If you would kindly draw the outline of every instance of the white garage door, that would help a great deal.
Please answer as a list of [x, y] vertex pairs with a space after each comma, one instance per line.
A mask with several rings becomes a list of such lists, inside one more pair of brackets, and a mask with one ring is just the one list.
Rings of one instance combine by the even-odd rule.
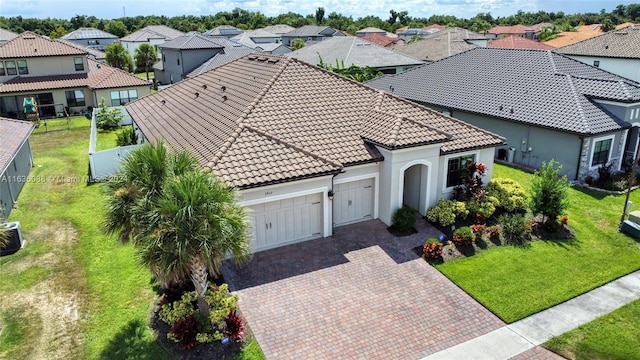
[[334, 226], [338, 226], [365, 220], [372, 219], [373, 215], [373, 178], [362, 180], [336, 184], [334, 184], [333, 215]]
[[309, 195], [303, 196], [260, 204], [252, 205], [255, 236], [251, 244], [254, 251], [264, 250], [291, 243], [322, 236], [322, 197], [321, 193]]

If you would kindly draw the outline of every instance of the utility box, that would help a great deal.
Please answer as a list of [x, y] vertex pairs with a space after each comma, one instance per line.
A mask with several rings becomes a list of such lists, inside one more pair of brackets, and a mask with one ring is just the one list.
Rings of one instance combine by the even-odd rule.
[[23, 244], [23, 239], [21, 231], [21, 227], [19, 222], [8, 222], [10, 223], [0, 224], [0, 228], [4, 230], [8, 231], [8, 241], [6, 245], [0, 248], [0, 256], [10, 255], [16, 252], [22, 248]]

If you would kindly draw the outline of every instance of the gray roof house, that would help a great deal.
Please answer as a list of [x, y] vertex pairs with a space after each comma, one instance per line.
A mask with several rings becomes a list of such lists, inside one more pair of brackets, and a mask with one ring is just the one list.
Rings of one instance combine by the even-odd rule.
[[391, 46], [393, 50], [406, 54], [420, 60], [429, 62], [438, 60], [479, 46], [486, 47], [488, 40], [481, 34], [477, 33], [461, 28], [454, 27], [444, 29], [425, 36], [421, 40], [411, 43], [398, 43]]
[[555, 49], [556, 52], [564, 54], [572, 58], [630, 79], [640, 83], [640, 24], [638, 25], [633, 25], [619, 29], [569, 45]]
[[4, 219], [8, 218], [26, 181], [19, 180], [24, 179], [28, 176], [33, 165], [32, 153], [29, 142], [29, 137], [34, 128], [33, 123], [5, 118], [0, 118], [0, 219]]
[[134, 32], [120, 39], [120, 42], [133, 58], [135, 56], [135, 52], [138, 47], [143, 44], [148, 44], [154, 46], [157, 50], [157, 46], [173, 39], [184, 35], [184, 33], [164, 25], [150, 25]]
[[434, 33], [440, 31], [436, 29], [427, 29], [429, 30], [422, 29], [410, 28], [400, 32], [399, 31], [397, 35], [403, 40], [407, 41], [411, 40], [414, 36], [418, 36], [423, 37]]
[[370, 81], [369, 85], [423, 104], [470, 123], [501, 135], [508, 140], [506, 146], [496, 149], [496, 157], [538, 169], [543, 161], [554, 159], [563, 164], [563, 172], [571, 179], [581, 180], [588, 175], [597, 175], [597, 169], [603, 164], [613, 162], [615, 169], [620, 170], [624, 160], [632, 158], [637, 150], [640, 119], [640, 84], [550, 51], [517, 49], [476, 48], [408, 71], [398, 75], [390, 75]]
[[[358, 30], [356, 33], [357, 38], [358, 37], [362, 37], [373, 34], [388, 35], [389, 33], [385, 30], [373, 27], [369, 27]], [[398, 35], [394, 34], [393, 34], [395, 38]]]
[[202, 33], [207, 36], [215, 36], [222, 37], [231, 38], [242, 33], [244, 31], [242, 30], [230, 25], [222, 25], [215, 28], [205, 31], [207, 32]]
[[1, 44], [14, 38], [18, 36], [19, 34], [13, 32], [3, 28], [0, 28], [0, 44]]
[[[220, 37], [206, 36], [199, 33], [191, 33], [174, 39], [158, 46], [160, 50], [161, 60], [153, 66], [155, 79], [162, 84], [166, 85], [175, 83], [187, 77], [187, 75], [206, 62], [219, 54], [227, 54], [223, 57], [219, 57], [216, 61], [221, 61], [222, 59], [231, 60], [235, 59], [246, 54], [246, 52], [242, 53], [233, 50], [227, 51], [232, 48], [239, 49], [243, 48], [253, 50], [240, 44], [231, 41], [224, 37]], [[233, 57], [234, 53], [238, 56]]]
[[290, 52], [290, 49], [282, 44], [282, 36], [280, 35], [271, 33], [262, 29], [257, 29], [244, 32], [231, 38], [230, 40], [246, 46], [253, 49], [258, 52], [262, 52], [280, 55]]
[[106, 46], [118, 42], [118, 38], [117, 36], [95, 28], [80, 28], [61, 37], [61, 39], [70, 41], [82, 46], [88, 47], [102, 51], [104, 51]]
[[383, 73], [392, 74], [400, 73], [415, 66], [422, 64], [423, 62], [414, 58], [368, 41], [358, 37], [334, 37], [302, 48], [287, 55], [304, 61], [313, 64], [318, 64], [321, 56], [324, 63], [335, 65], [336, 61], [340, 66], [343, 62], [345, 67], [355, 65], [364, 67], [366, 66], [378, 69]]
[[282, 35], [292, 31], [296, 29], [295, 28], [289, 25], [283, 24], [275, 24], [277, 25], [273, 25], [265, 27], [262, 29], [264, 30], [271, 33], [282, 36]]
[[450, 196], [451, 189], [443, 184], [458, 173], [451, 165], [461, 158], [484, 162], [491, 172], [494, 148], [505, 141], [501, 137], [420, 105], [372, 88], [296, 59], [266, 54], [252, 54], [178, 83], [124, 106], [146, 139], [153, 143], [163, 139], [171, 148], [189, 150], [205, 166], [229, 184], [237, 188], [243, 205], [250, 207], [253, 219], [253, 250], [258, 251], [319, 237], [331, 236], [334, 227], [377, 218], [389, 225], [393, 211], [405, 204], [415, 206], [422, 214], [440, 198]]
[[345, 36], [343, 32], [326, 26], [305, 25], [282, 35], [282, 41], [286, 46], [290, 46], [291, 43], [294, 39], [299, 38], [303, 40], [308, 45], [314, 42], [318, 42], [331, 37]]

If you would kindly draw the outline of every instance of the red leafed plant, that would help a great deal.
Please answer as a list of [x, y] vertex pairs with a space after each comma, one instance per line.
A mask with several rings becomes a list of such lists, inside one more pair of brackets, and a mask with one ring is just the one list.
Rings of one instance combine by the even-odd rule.
[[241, 340], [244, 335], [244, 331], [245, 327], [242, 318], [237, 314], [236, 310], [231, 310], [228, 316], [224, 319], [225, 323], [223, 329], [223, 334], [231, 340], [237, 341]]
[[440, 259], [443, 251], [443, 245], [439, 240], [434, 238], [429, 238], [423, 247], [423, 253], [426, 259], [433, 259], [435, 260]]
[[470, 226], [470, 227], [474, 234], [476, 239], [480, 239], [486, 228], [486, 225], [484, 224], [474, 224]]
[[186, 317], [178, 319], [172, 326], [169, 336], [171, 338], [175, 341], [182, 347], [185, 349], [189, 349], [194, 347], [197, 343], [198, 326], [197, 321], [193, 314]]

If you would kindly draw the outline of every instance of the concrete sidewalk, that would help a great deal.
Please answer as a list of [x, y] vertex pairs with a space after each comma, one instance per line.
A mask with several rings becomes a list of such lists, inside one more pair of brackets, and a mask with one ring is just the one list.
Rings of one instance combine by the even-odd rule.
[[640, 299], [640, 271], [636, 271], [570, 300], [476, 338], [427, 356], [422, 360], [485, 359], [509, 359], [517, 356], [545, 342], [555, 336], [560, 335], [621, 307], [633, 301]]

